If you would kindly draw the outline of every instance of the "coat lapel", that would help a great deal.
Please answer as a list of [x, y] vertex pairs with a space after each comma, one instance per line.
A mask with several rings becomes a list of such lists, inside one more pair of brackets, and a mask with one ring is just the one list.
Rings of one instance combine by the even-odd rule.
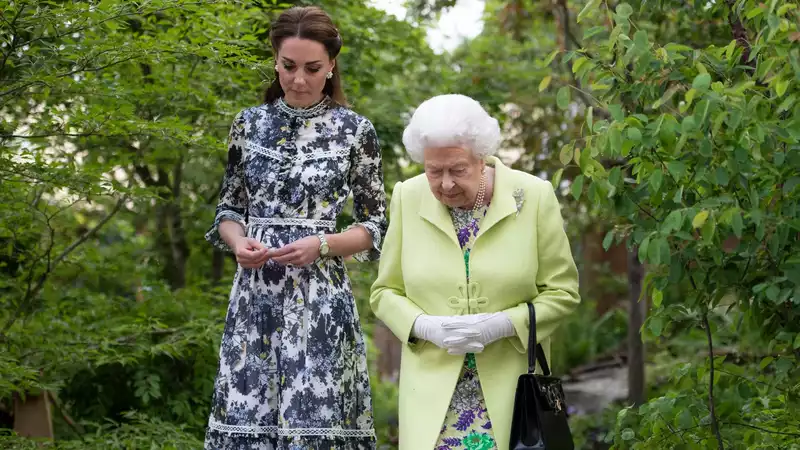
[[495, 172], [494, 189], [490, 205], [486, 215], [480, 225], [480, 229], [476, 239], [510, 215], [517, 212], [516, 201], [513, 196], [514, 187], [513, 183], [511, 170], [495, 157], [490, 158], [495, 168]]
[[430, 191], [430, 189], [426, 189], [422, 195], [422, 199], [419, 212], [420, 216], [427, 221], [438, 228], [454, 242], [458, 246], [458, 241], [450, 214], [446, 206], [437, 200]]

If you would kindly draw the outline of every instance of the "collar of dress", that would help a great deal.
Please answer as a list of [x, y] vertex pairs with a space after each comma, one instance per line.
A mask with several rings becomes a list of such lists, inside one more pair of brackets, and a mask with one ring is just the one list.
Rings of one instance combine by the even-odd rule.
[[331, 98], [329, 96], [325, 96], [322, 100], [315, 104], [306, 108], [293, 108], [286, 103], [283, 98], [279, 98], [276, 102], [277, 108], [283, 113], [291, 117], [310, 118], [322, 115], [330, 109], [332, 102]]

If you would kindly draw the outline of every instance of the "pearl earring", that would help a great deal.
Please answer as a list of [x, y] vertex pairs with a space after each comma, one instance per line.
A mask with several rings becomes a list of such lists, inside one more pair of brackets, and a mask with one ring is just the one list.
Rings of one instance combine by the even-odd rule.
[[279, 69], [278, 65], [276, 64], [274, 67], [275, 71], [277, 72]]
[[333, 75], [332, 71], [330, 71], [326, 74], [326, 78], [329, 79], [330, 79], [334, 76]]

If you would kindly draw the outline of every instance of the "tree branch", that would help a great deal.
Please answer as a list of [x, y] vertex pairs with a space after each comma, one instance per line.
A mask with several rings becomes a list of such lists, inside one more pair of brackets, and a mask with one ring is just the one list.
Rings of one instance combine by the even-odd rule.
[[715, 371], [714, 364], [713, 341], [711, 329], [708, 317], [708, 313], [704, 313], [702, 320], [703, 325], [706, 331], [708, 346], [708, 353], [710, 361], [709, 384], [708, 402], [709, 406], [711, 421], [711, 425], [717, 440], [719, 450], [724, 450], [724, 446], [720, 430], [718, 419], [715, 410], [714, 395], [713, 391], [714, 387], [714, 377]]
[[[47, 261], [46, 270], [39, 277], [35, 286], [30, 283], [25, 295], [17, 308], [17, 310], [8, 320], [0, 333], [0, 342], [5, 341], [8, 332], [13, 325], [19, 318], [21, 313], [29, 302], [36, 298], [50, 275], [58, 264], [62, 262], [65, 258], [77, 248], [93, 236], [104, 226], [108, 223], [111, 219], [121, 208], [129, 197], [126, 195], [119, 199], [114, 208], [96, 225], [71, 244], [54, 259], [50, 261], [50, 252], [52, 251], [53, 241], [47, 253]], [[34, 266], [31, 269], [32, 272]]]
[[742, 64], [747, 66], [754, 70], [756, 67], [756, 60], [750, 61], [750, 57], [751, 47], [748, 38], [747, 31], [742, 23], [735, 10], [736, 0], [726, 0], [726, 3], [729, 8], [728, 22], [731, 27], [732, 33], [739, 46], [743, 48], [743, 51], [741, 60]]
[[84, 440], [83, 435], [85, 432], [84, 428], [79, 424], [68, 414], [58, 398], [53, 393], [47, 392], [49, 398], [58, 411], [60, 412], [65, 422], [69, 425], [82, 441]]
[[782, 432], [780, 431], [767, 429], [743, 423], [733, 422], [729, 422], [726, 424], [732, 425], [750, 428], [763, 432], [773, 434], [788, 436], [796, 437], [800, 437], [800, 433]]
[[[16, 23], [20, 16], [21, 16], [27, 5], [26, 4], [22, 4], [14, 17], [9, 25], [12, 32], [12, 40], [8, 53], [4, 53], [2, 61], [0, 64], [0, 76], [3, 75], [5, 67], [9, 57], [13, 54], [15, 49], [17, 46], [18, 36], [16, 28]], [[6, 23], [8, 23], [4, 16], [5, 15], [0, 14], [3, 18]], [[4, 78], [0, 77], [0, 80]]]
[[[581, 48], [580, 43], [570, 29], [570, 15], [566, 0], [558, 0], [559, 13], [556, 16], [562, 25], [564, 45], [566, 50], [570, 50], [569, 42], [572, 42], [577, 48]], [[601, 106], [598, 101], [591, 101], [590, 96], [582, 89], [581, 84], [576, 75], [572, 69], [572, 63], [568, 61], [567, 66], [572, 81], [574, 85], [573, 88], [586, 106]], [[598, 109], [597, 112], [599, 117], [608, 118], [607, 112], [603, 109]]]

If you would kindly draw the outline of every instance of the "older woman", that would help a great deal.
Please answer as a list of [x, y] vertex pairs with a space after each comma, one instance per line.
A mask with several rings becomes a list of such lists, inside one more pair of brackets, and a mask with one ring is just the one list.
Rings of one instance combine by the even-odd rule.
[[402, 138], [411, 159], [424, 164], [425, 174], [395, 185], [390, 206], [391, 223], [384, 241], [378, 277], [372, 288], [371, 304], [375, 313], [403, 343], [400, 382], [400, 448], [409, 450], [444, 449], [508, 450], [515, 388], [518, 376], [526, 372], [529, 325], [527, 303], [532, 302], [536, 311], [537, 339], [549, 354], [550, 336], [559, 324], [579, 303], [578, 276], [552, 185], [534, 176], [508, 168], [493, 156], [501, 141], [498, 123], [475, 101], [462, 95], [441, 95], [418, 106]]

